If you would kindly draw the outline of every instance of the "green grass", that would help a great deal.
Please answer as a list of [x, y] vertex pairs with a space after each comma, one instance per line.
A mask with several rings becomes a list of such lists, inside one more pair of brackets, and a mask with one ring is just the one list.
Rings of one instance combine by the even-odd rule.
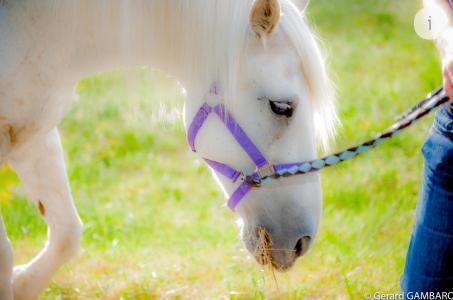
[[[313, 247], [297, 264], [291, 272], [277, 275], [278, 288], [270, 272], [259, 267], [243, 248], [239, 239], [234, 215], [223, 207], [223, 200], [206, 167], [196, 161], [187, 146], [181, 120], [170, 122], [166, 119], [179, 116], [177, 111], [161, 118], [159, 111], [181, 108], [182, 101], [177, 84], [161, 73], [143, 69], [130, 72], [114, 72], [82, 80], [79, 86], [80, 101], [76, 103], [60, 127], [63, 139], [74, 198], [85, 225], [82, 250], [79, 256], [60, 270], [51, 285], [42, 295], [42, 299], [177, 299], [213, 298], [218, 299], [286, 299], [313, 298], [320, 299], [343, 298], [360, 299], [375, 292], [397, 292], [417, 200], [422, 163], [420, 148], [432, 121], [432, 115], [378, 149], [355, 160], [323, 172], [324, 208], [320, 231]], [[349, 0], [312, 0], [308, 14], [327, 49], [328, 59], [339, 94], [339, 111], [343, 124], [333, 151], [369, 137], [393, 121], [394, 117], [441, 82], [436, 52], [431, 43], [416, 36], [412, 27], [412, 21], [419, 4], [412, 0]], [[7, 229], [16, 251], [15, 258], [17, 263], [25, 262], [44, 245], [46, 229], [35, 207], [24, 199], [16, 176], [7, 166], [0, 169], [0, 200]]]

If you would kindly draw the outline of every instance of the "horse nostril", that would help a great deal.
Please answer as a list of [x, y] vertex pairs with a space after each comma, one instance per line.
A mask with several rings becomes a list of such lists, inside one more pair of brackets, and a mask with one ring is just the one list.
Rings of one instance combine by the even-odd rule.
[[305, 236], [301, 238], [297, 241], [297, 242], [294, 249], [295, 256], [296, 258], [301, 256], [308, 250], [308, 246], [309, 242], [311, 239], [309, 236]]

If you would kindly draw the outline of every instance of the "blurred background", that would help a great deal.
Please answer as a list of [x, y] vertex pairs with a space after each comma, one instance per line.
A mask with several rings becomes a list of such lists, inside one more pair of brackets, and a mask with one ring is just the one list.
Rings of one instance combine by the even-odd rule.
[[[379, 292], [394, 293], [399, 291], [399, 278], [402, 271], [419, 189], [422, 162], [420, 148], [432, 122], [432, 115], [372, 152], [337, 167], [323, 171], [324, 208], [320, 231], [313, 247], [290, 272], [273, 276], [269, 269], [258, 266], [243, 248], [235, 221], [236, 216], [224, 207], [224, 199], [211, 178], [208, 170], [188, 149], [182, 124], [182, 88], [163, 72], [145, 69], [124, 71], [117, 70], [83, 79], [77, 88], [78, 100], [60, 126], [74, 199], [85, 226], [80, 255], [60, 270], [41, 299], [301, 299], [363, 299], [364, 295]], [[343, 125], [331, 150], [337, 150], [369, 137], [393, 122], [394, 118], [441, 83], [439, 62], [432, 42], [423, 40], [416, 35], [413, 28], [413, 18], [421, 6], [421, 1], [405, 0], [312, 0], [307, 13], [325, 48], [333, 80], [338, 88], [338, 108]], [[17, 178], [8, 166], [0, 167], [0, 205], [10, 238], [14, 246], [16, 263], [25, 263], [44, 245], [46, 229], [35, 206], [27, 201]]]

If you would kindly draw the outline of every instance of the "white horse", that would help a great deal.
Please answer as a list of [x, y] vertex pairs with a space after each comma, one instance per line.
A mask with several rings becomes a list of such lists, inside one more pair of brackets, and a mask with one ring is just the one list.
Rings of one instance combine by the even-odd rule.
[[[148, 66], [164, 70], [178, 79], [187, 92], [184, 116], [187, 127], [201, 106], [212, 83], [216, 82], [220, 88], [223, 101], [237, 121], [270, 162], [280, 163], [313, 159], [316, 155], [316, 136], [325, 144], [335, 121], [332, 91], [317, 44], [305, 20], [304, 13], [307, 0], [294, 1], [288, 0], [80, 0], [0, 0], [0, 162], [8, 162], [18, 174], [30, 198], [37, 206], [48, 226], [48, 240], [45, 247], [29, 264], [13, 267], [12, 250], [0, 217], [0, 299], [29, 299], [37, 297], [59, 267], [76, 254], [82, 232], [82, 224], [72, 200], [57, 126], [70, 105], [75, 86], [82, 77], [98, 72], [120, 67]], [[322, 200], [319, 174], [315, 173], [295, 178], [282, 179], [267, 187], [251, 191], [235, 210], [242, 221], [242, 237], [246, 246], [261, 263], [270, 262], [277, 270], [286, 270], [292, 266], [296, 258], [306, 252], [316, 233], [320, 217]], [[209, 118], [197, 136], [196, 147], [200, 156], [226, 163], [240, 170], [253, 171], [255, 167], [218, 118]], [[237, 185], [212, 172], [227, 197], [233, 192]], [[271, 259], [264, 261], [261, 256], [264, 242]], [[265, 229], [266, 240], [258, 239], [257, 228]]]

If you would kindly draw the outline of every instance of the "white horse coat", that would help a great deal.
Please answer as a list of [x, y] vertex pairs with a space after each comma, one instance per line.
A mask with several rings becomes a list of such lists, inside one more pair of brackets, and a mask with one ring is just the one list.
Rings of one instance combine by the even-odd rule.
[[[218, 82], [221, 87], [223, 99], [237, 120], [269, 160], [281, 162], [315, 158], [315, 136], [326, 142], [335, 121], [332, 91], [319, 50], [302, 14], [305, 2], [298, 9], [290, 0], [208, 0], [183, 1], [179, 0], [64, 0], [0, 0], [0, 162], [9, 162], [21, 179], [32, 201], [36, 203], [49, 227], [48, 244], [29, 264], [13, 268], [11, 250], [0, 218], [0, 299], [29, 299], [37, 296], [60, 266], [76, 253], [82, 230], [82, 224], [72, 202], [59, 135], [56, 128], [72, 103], [75, 84], [85, 76], [107, 70], [145, 66], [162, 69], [176, 78], [186, 90], [185, 121], [189, 123], [203, 101], [212, 82]], [[243, 238], [248, 249], [254, 253], [259, 242], [255, 233], [258, 226], [268, 230], [276, 250], [271, 252], [273, 266], [281, 270], [289, 268], [297, 257], [308, 249], [309, 243], [299, 244], [302, 237], [312, 239], [316, 233], [321, 207], [320, 179], [317, 173], [273, 186], [264, 191], [255, 191], [236, 209], [243, 222]], [[200, 155], [228, 163], [241, 170], [250, 170], [254, 166], [218, 120], [209, 119], [197, 139], [197, 148]], [[290, 119], [277, 115], [269, 109], [269, 103], [281, 99], [288, 100], [296, 114]], [[215, 175], [227, 196], [236, 186]]]

